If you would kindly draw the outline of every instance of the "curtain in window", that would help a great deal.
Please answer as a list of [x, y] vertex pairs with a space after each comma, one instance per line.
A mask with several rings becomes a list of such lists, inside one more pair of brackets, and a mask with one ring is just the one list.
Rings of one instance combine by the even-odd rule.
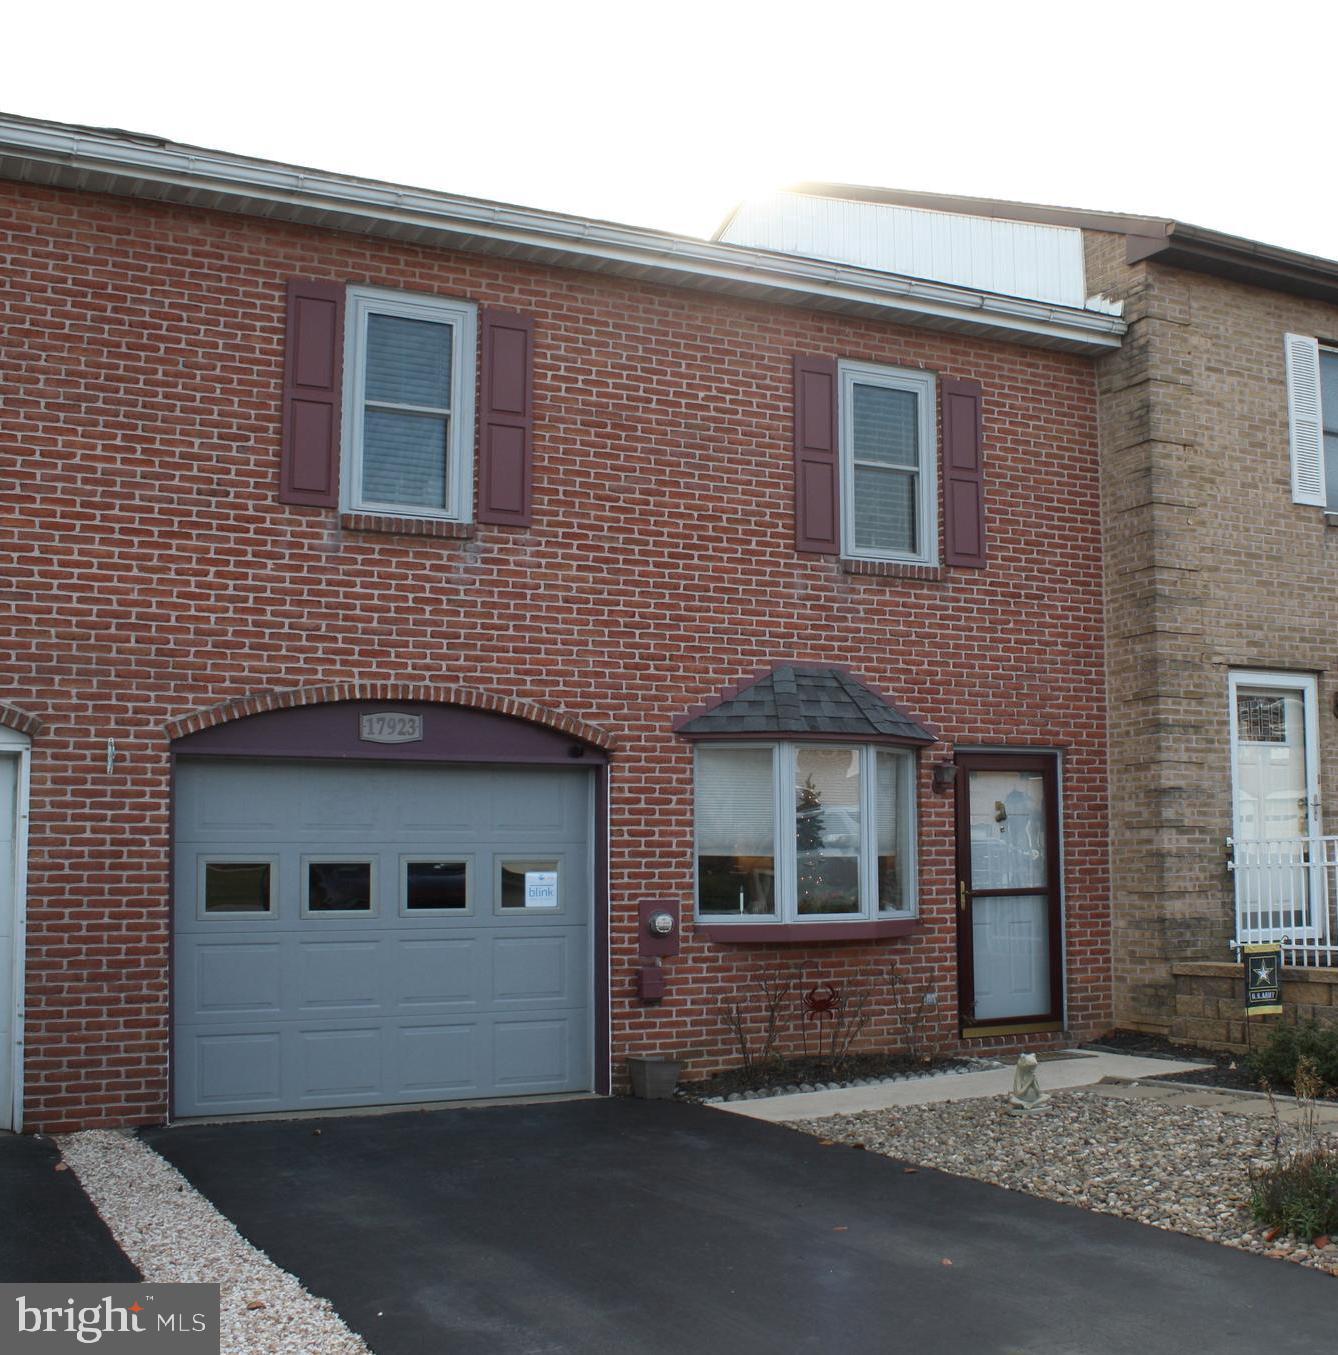
[[373, 313], [367, 318], [367, 354], [365, 395], [368, 402], [407, 405], [443, 411], [449, 410], [453, 329], [448, 324]]
[[853, 389], [852, 409], [853, 495], [854, 546], [857, 550], [918, 552], [917, 505], [919, 462], [918, 431], [918, 396], [913, 392], [856, 384]]
[[901, 910], [904, 906], [904, 865], [900, 859], [901, 847], [901, 794], [902, 780], [910, 761], [903, 755], [878, 751], [876, 758], [875, 842], [878, 907], [882, 910]]
[[696, 815], [699, 909], [703, 914], [773, 914], [775, 892], [773, 755], [770, 747], [755, 749], [699, 748], [697, 755]]
[[450, 325], [372, 313], [368, 317], [363, 438], [363, 497], [371, 502], [437, 509], [449, 507], [449, 420], [453, 331]]

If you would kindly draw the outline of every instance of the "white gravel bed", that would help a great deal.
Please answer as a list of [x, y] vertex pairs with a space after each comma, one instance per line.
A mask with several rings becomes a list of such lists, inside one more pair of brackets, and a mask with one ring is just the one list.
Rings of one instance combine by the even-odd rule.
[[221, 1284], [221, 1349], [224, 1355], [370, 1355], [366, 1344], [345, 1325], [328, 1301], [309, 1294], [298, 1280], [241, 1237], [236, 1228], [159, 1155], [137, 1139], [114, 1131], [87, 1131], [57, 1138], [61, 1153], [124, 1252], [148, 1282], [215, 1283]]
[[1006, 1097], [953, 1101], [787, 1122], [790, 1127], [833, 1143], [856, 1144], [885, 1155], [1087, 1209], [1112, 1214], [1252, 1252], [1285, 1259], [1338, 1275], [1338, 1245], [1316, 1248], [1311, 1241], [1284, 1237], [1268, 1238], [1249, 1213], [1248, 1167], [1271, 1163], [1276, 1127], [1272, 1119], [1231, 1115], [1216, 1110], [1166, 1105], [1154, 1100], [1119, 1099], [1077, 1090], [1054, 1094], [1044, 1112], [1028, 1115], [1009, 1114]]

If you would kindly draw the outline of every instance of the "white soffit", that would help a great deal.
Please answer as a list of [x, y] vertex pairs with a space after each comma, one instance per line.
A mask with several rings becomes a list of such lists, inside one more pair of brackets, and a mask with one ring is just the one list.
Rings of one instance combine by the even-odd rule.
[[1089, 300], [1085, 290], [1082, 231], [1073, 228], [784, 191], [744, 202], [719, 236], [732, 244], [842, 262], [856, 266], [1047, 303], [1112, 313], [1112, 303], [1099, 298]]

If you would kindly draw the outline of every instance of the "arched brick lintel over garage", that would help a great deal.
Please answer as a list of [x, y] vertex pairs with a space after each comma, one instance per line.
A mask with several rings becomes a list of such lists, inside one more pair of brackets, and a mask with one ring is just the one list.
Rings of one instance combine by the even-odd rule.
[[599, 726], [565, 712], [551, 710], [537, 704], [464, 686], [395, 682], [349, 682], [297, 688], [265, 690], [203, 708], [170, 721], [164, 731], [173, 742], [225, 724], [273, 712], [350, 702], [401, 703], [408, 702], [454, 707], [493, 714], [526, 722], [573, 738], [605, 753], [615, 748], [614, 736]]
[[[596, 727], [519, 702], [463, 703], [423, 698], [471, 692], [467, 688], [350, 684], [249, 698], [174, 721], [174, 917], [175, 951], [173, 1093], [175, 1114], [242, 1113], [609, 1089], [607, 793], [608, 734]], [[471, 945], [480, 962], [461, 971], [456, 988], [427, 999], [435, 975], [391, 971], [364, 993], [361, 968], [336, 976], [347, 988], [307, 994], [301, 987], [337, 949], [335, 942], [379, 955], [410, 944], [446, 956]], [[404, 860], [424, 854], [468, 861], [468, 899], [456, 912], [415, 913], [402, 889]], [[312, 859], [349, 860], [368, 858], [367, 886], [377, 898], [362, 910], [319, 916], [299, 883]], [[279, 884], [251, 917], [211, 912], [203, 863], [240, 861], [267, 862]], [[511, 906], [500, 892], [504, 856], [556, 883], [558, 905]], [[453, 1062], [422, 1055], [431, 1040], [467, 1045], [457, 1030], [490, 1022], [490, 1050]], [[357, 1036], [362, 1047], [388, 1051], [344, 1087], [346, 1061], [318, 1053]], [[353, 811], [349, 829], [310, 808], [327, 803], [337, 818], [351, 806], [368, 806], [365, 833]], [[248, 992], [265, 978], [254, 961], [275, 955], [263, 1002]], [[242, 1008], [243, 998], [274, 1016], [269, 1025]], [[363, 716], [418, 716], [410, 721], [363, 724]], [[317, 947], [293, 959], [283, 938]], [[322, 1022], [311, 1013], [320, 1002], [341, 1017]], [[388, 732], [405, 740], [384, 743], [366, 736]], [[528, 948], [535, 962], [517, 967]]]

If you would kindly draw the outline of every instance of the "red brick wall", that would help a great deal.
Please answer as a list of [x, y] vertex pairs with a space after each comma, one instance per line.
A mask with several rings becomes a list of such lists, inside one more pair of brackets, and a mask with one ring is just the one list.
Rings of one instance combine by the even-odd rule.
[[[937, 988], [936, 1040], [956, 1041], [951, 799], [930, 792], [931, 749], [921, 775], [921, 931], [910, 940], [759, 950], [686, 939], [661, 1008], [642, 1008], [631, 995], [636, 899], [691, 894], [691, 750], [669, 730], [672, 717], [777, 660], [838, 661], [888, 691], [948, 741], [1063, 747], [1070, 1029], [1097, 1031], [1110, 1011], [1105, 723], [1094, 377], [1080, 357], [215, 214], [8, 185], [0, 189], [0, 367], [6, 378], [0, 433], [11, 469], [0, 526], [7, 696], [45, 723], [33, 746], [26, 1074], [30, 1128], [157, 1121], [167, 1111], [169, 719], [256, 690], [355, 680], [461, 684], [567, 711], [611, 731], [619, 742], [611, 773], [612, 1024], [614, 1053], [693, 1050], [698, 1071], [731, 1057], [720, 1007], [759, 963], [802, 960], [815, 982], [895, 960], [905, 978]], [[469, 541], [341, 530], [336, 512], [276, 502], [284, 281], [296, 275], [458, 296], [533, 313], [537, 323], [535, 527], [479, 529]], [[932, 580], [846, 575], [835, 560], [794, 553], [790, 456], [791, 355], [820, 352], [980, 379], [985, 389], [991, 567]], [[879, 992], [873, 1042], [898, 1041], [886, 993]], [[119, 762], [106, 774], [106, 739], [115, 738]]]

